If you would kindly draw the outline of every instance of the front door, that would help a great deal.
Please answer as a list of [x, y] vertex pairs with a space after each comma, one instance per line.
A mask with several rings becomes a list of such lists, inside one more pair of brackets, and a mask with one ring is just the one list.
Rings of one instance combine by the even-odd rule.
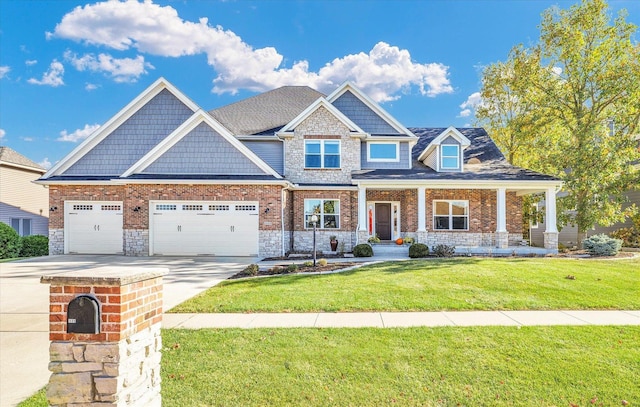
[[391, 203], [375, 203], [375, 230], [378, 237], [382, 240], [391, 240]]

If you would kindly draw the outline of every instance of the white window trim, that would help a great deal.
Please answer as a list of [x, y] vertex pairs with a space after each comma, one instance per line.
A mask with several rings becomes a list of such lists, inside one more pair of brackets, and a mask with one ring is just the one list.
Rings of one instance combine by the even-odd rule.
[[[400, 162], [399, 142], [392, 142], [372, 141], [368, 141], [367, 144], [367, 160], [370, 162]], [[371, 158], [371, 144], [380, 144], [395, 145], [395, 159], [379, 158]]]
[[[304, 161], [305, 169], [340, 169], [342, 166], [341, 140], [337, 139], [312, 139], [308, 140], [304, 140]], [[340, 164], [338, 167], [325, 167], [325, 142], [329, 142], [338, 143], [338, 147]], [[321, 163], [320, 167], [306, 167], [306, 157], [307, 155], [306, 151], [306, 147], [307, 143], [320, 143], [320, 159]]]
[[[461, 151], [460, 145], [456, 144], [442, 144], [440, 147], [440, 166], [441, 170], [461, 170], [460, 149]], [[456, 147], [457, 153], [455, 157], [458, 164], [454, 167], [448, 167], [444, 166], [444, 159], [447, 158], [454, 158], [454, 156], [448, 156], [450, 155], [445, 156], [443, 153], [444, 149], [444, 147]]]
[[[463, 231], [469, 231], [470, 221], [470, 213], [469, 200], [464, 200], [452, 199], [450, 200], [433, 200], [432, 205], [432, 227], [434, 231], [450, 231], [454, 232]], [[441, 217], [445, 215], [436, 215], [436, 202], [447, 202], [449, 205], [449, 229], [436, 229], [436, 217]], [[467, 214], [463, 216], [459, 215], [453, 215], [452, 212], [452, 206], [451, 206], [453, 202], [464, 202], [466, 206], [466, 210]], [[453, 229], [453, 217], [467, 217], [466, 228], [464, 229]]]
[[[307, 215], [306, 209], [307, 205], [307, 201], [320, 201], [320, 205], [321, 211], [323, 210], [325, 201], [337, 201], [337, 213], [329, 214], [325, 214], [323, 213], [317, 214], [319, 218], [318, 223], [317, 229], [321, 229], [330, 231], [335, 230], [339, 230], [341, 226], [340, 203], [340, 199], [336, 198], [309, 198], [304, 200], [303, 215], [303, 219], [304, 227], [307, 231], [313, 229], [313, 227], [309, 227], [307, 223]], [[336, 216], [336, 228], [324, 228], [324, 215]]]

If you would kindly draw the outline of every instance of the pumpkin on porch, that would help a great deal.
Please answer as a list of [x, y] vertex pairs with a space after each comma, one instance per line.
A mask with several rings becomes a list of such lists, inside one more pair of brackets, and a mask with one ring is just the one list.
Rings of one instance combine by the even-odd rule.
[[402, 245], [403, 243], [403, 239], [401, 238], [397, 238], [399, 239], [395, 239], [397, 240], [395, 241], [397, 245]]

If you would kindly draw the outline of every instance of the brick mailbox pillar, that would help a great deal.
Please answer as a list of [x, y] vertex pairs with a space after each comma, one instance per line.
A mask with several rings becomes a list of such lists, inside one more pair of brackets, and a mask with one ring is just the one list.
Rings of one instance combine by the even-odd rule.
[[52, 373], [47, 389], [47, 398], [51, 406], [161, 406], [160, 383], [162, 300], [162, 278], [169, 270], [129, 267], [103, 267], [41, 277], [41, 283], [50, 284], [50, 358], [49, 369]]

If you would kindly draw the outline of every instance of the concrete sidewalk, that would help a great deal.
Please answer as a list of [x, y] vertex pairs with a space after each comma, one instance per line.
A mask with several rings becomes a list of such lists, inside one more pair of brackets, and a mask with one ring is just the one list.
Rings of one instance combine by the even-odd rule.
[[245, 329], [256, 328], [325, 328], [329, 327], [350, 328], [373, 327], [377, 328], [459, 326], [539, 326], [562, 325], [640, 325], [640, 310], [585, 311], [581, 310], [561, 310], [557, 311], [453, 311], [431, 312], [365, 312], [343, 313], [272, 313], [228, 314], [164, 314], [163, 319], [163, 328], [183, 328], [187, 329], [210, 328], [241, 328]]

